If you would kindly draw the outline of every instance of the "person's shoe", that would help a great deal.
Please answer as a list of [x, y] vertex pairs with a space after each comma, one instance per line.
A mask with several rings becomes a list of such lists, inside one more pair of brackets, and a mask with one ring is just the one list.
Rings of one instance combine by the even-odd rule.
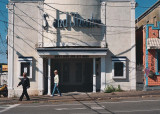
[[53, 95], [51, 95], [49, 96], [53, 97]]
[[22, 101], [22, 99], [19, 99], [19, 101]]
[[30, 101], [30, 99], [27, 99], [27, 101]]

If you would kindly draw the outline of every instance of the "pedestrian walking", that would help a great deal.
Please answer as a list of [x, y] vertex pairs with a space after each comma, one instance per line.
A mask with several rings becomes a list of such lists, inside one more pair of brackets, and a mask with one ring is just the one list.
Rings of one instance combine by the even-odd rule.
[[52, 94], [53, 97], [56, 89], [57, 90], [59, 95], [60, 96], [61, 96], [61, 92], [60, 92], [58, 87], [59, 85], [59, 80], [58, 71], [56, 69], [54, 72], [55, 76], [54, 77], [54, 86]]
[[27, 89], [30, 88], [30, 81], [25, 72], [23, 73], [23, 77], [17, 86], [17, 87], [21, 85], [22, 85], [23, 89], [22, 95], [20, 96], [19, 101], [22, 101], [23, 98], [25, 94], [26, 97], [28, 101], [29, 100], [30, 100], [29, 96], [27, 92]]

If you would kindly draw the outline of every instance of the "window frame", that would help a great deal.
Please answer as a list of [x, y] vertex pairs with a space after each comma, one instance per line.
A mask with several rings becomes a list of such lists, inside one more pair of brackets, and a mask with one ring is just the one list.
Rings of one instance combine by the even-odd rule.
[[[112, 78], [115, 79], [126, 79], [126, 67], [127, 63], [126, 65], [127, 61], [126, 57], [112, 57]], [[117, 63], [118, 62], [122, 62], [123, 64], [123, 76], [115, 76], [115, 73], [114, 75], [115, 72], [115, 68], [114, 70], [115, 63]]]
[[30, 67], [29, 71], [31, 71], [29, 73], [30, 75], [26, 77], [31, 78], [32, 78], [32, 70], [33, 66], [32, 68], [33, 61], [33, 57], [20, 57], [18, 58], [19, 64], [19, 73], [18, 71], [19, 75], [18, 73], [18, 78], [23, 78], [23, 76], [21, 76], [21, 63], [29, 63], [30, 64], [29, 69]]

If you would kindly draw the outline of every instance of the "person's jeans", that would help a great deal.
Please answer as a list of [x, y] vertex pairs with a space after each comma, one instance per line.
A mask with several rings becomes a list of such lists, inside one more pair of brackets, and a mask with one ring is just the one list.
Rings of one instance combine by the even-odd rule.
[[57, 90], [59, 95], [61, 96], [61, 94], [58, 88], [57, 83], [55, 83], [54, 86], [52, 94], [53, 97], [56, 89]]
[[21, 101], [23, 99], [24, 95], [26, 96], [27, 100], [30, 100], [29, 96], [27, 92], [27, 88], [25, 87], [23, 87], [23, 91], [21, 96], [20, 99]]

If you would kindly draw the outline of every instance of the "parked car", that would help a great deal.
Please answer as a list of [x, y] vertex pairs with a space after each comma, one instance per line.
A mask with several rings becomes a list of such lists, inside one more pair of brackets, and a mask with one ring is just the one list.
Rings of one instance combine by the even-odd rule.
[[6, 84], [2, 85], [0, 85], [0, 96], [3, 95], [5, 97], [9, 96], [8, 95], [8, 89]]

